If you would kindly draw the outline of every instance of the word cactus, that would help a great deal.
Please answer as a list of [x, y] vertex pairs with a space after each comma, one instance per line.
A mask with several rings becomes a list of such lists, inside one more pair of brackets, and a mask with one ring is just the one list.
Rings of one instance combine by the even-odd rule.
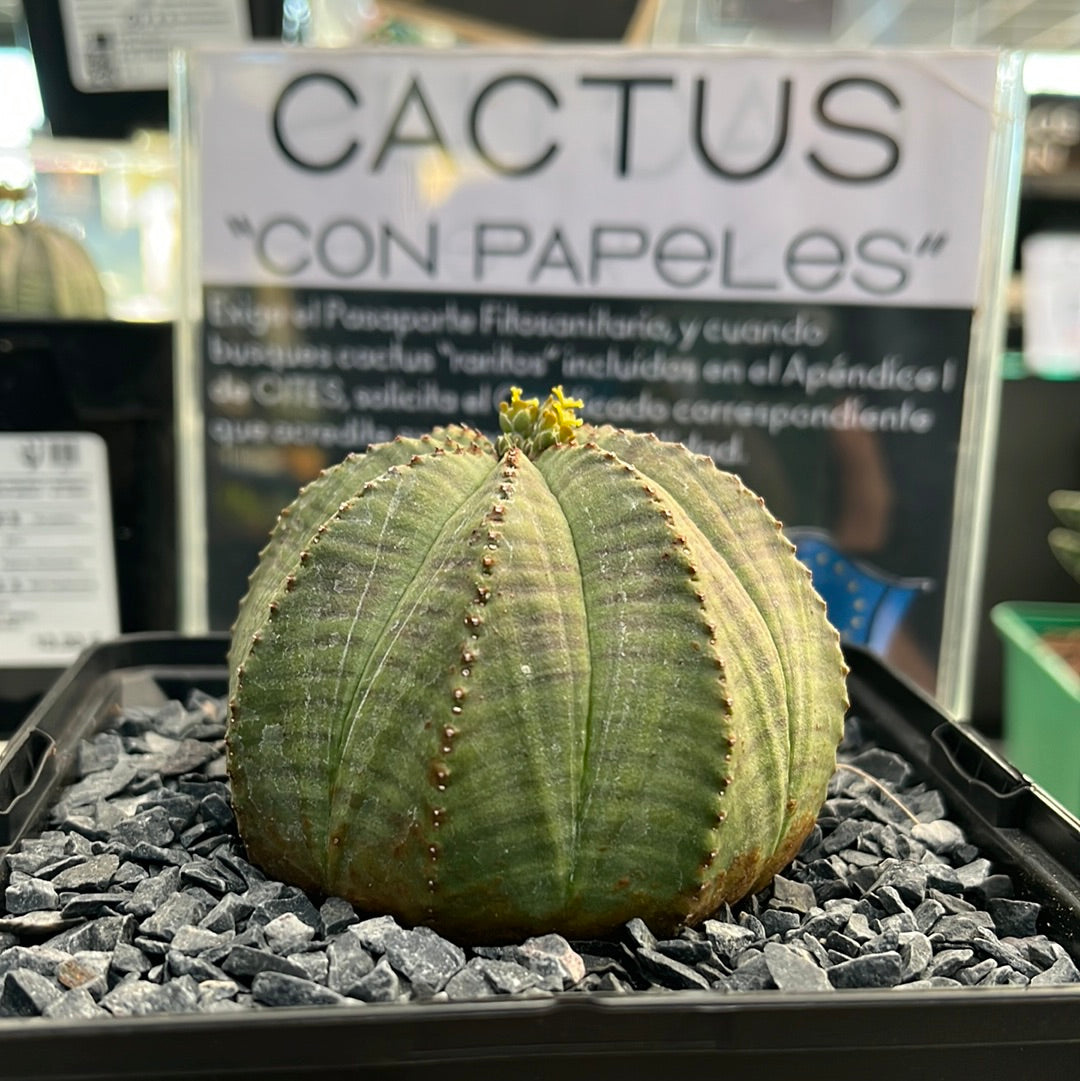
[[709, 460], [651, 436], [581, 423], [576, 402], [556, 388], [544, 403], [514, 394], [500, 409], [501, 435], [495, 444], [470, 428], [451, 426], [369, 449], [324, 472], [280, 515], [241, 604], [231, 643], [228, 761], [237, 821], [251, 857], [269, 872], [315, 893], [342, 896], [368, 912], [389, 913], [467, 942], [506, 940], [553, 930], [570, 937], [600, 936], [636, 915], [661, 932], [692, 924], [765, 884], [794, 857], [816, 819], [833, 769], [846, 701], [843, 653], [806, 572], [760, 498]]

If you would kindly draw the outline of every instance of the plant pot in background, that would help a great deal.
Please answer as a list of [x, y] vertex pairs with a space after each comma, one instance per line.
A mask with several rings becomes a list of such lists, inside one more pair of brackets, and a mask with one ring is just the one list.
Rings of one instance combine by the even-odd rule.
[[1003, 699], [1003, 735], [1008, 759], [1073, 812], [1080, 814], [1080, 674], [1050, 647], [1043, 638], [1047, 633], [1070, 632], [1080, 635], [1080, 603], [1032, 603], [1011, 602], [995, 605], [990, 616], [1004, 644]]

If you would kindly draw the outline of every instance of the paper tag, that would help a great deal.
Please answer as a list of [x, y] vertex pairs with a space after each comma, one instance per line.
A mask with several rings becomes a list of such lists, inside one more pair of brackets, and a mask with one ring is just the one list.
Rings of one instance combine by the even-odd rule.
[[112, 532], [107, 453], [104, 441], [94, 433], [1, 433], [0, 438], [0, 667], [66, 666], [89, 644], [119, 634], [118, 602]]
[[1021, 256], [1023, 270], [1024, 362], [1031, 371], [1052, 378], [1075, 378], [1080, 375], [1080, 237], [1066, 233], [1036, 233], [1023, 240]]
[[169, 86], [169, 49], [214, 43], [240, 43], [251, 36], [247, 0], [190, 0], [182, 5], [169, 0], [60, 0], [71, 81], [76, 88], [87, 93], [141, 90], [162, 90]]

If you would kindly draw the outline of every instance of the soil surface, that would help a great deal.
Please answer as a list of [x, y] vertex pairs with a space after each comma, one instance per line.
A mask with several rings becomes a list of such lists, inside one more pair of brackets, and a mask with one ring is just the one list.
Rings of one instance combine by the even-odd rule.
[[1075, 630], [1050, 632], [1043, 635], [1044, 642], [1060, 656], [1080, 675], [1080, 629]]

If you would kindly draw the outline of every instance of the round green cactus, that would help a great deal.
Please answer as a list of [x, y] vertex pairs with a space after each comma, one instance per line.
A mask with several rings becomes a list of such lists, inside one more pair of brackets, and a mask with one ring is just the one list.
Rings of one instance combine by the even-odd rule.
[[281, 514], [240, 608], [232, 639], [228, 761], [238, 824], [252, 860], [289, 882], [468, 941], [507, 939], [553, 930], [575, 937], [602, 934], [637, 915], [661, 932], [694, 922], [765, 884], [793, 858], [816, 819], [835, 760], [846, 704], [843, 653], [806, 572], [760, 498], [710, 460], [647, 435], [581, 424], [559, 387], [543, 404], [515, 393], [499, 414], [503, 433], [496, 445], [469, 428], [450, 427], [372, 448], [326, 471]]
[[0, 316], [104, 319], [107, 315], [105, 293], [91, 258], [78, 240], [60, 229], [34, 220], [26, 222], [0, 225]]

